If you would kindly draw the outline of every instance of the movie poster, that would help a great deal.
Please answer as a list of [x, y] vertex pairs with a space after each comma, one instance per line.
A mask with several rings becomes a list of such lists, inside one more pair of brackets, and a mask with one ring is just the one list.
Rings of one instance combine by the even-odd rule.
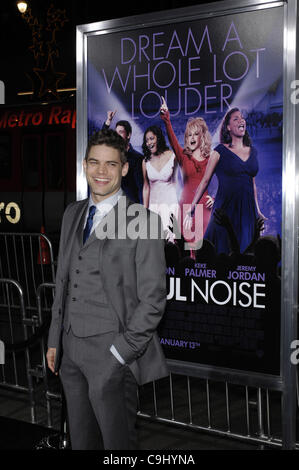
[[[283, 7], [276, 7], [232, 14], [167, 22], [167, 15], [159, 22], [132, 28], [108, 30], [87, 37], [87, 78], [88, 134], [103, 127], [109, 111], [116, 111], [111, 128], [120, 120], [128, 120], [132, 126], [131, 145], [144, 163], [149, 190], [148, 203], [150, 208], [160, 213], [167, 237], [166, 248], [168, 294], [166, 311], [158, 332], [167, 358], [261, 373], [280, 374], [280, 275], [282, 200], [283, 48]], [[168, 148], [151, 155], [150, 126], [160, 127]], [[205, 190], [190, 215], [187, 210], [211, 167], [212, 172]], [[234, 143], [241, 132], [245, 148], [241, 151]], [[225, 115], [235, 108], [227, 124], [222, 126]], [[162, 96], [167, 110], [161, 115]], [[163, 153], [162, 164], [159, 168], [157, 156]], [[187, 127], [188, 120], [195, 118], [193, 127]], [[200, 159], [195, 151], [199, 146], [201, 150]], [[189, 217], [189, 232], [184, 232]]]

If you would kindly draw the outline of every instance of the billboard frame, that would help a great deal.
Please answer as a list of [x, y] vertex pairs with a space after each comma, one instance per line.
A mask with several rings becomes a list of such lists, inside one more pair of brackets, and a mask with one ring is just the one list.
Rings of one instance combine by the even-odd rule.
[[282, 209], [282, 218], [281, 293], [281, 310], [280, 375], [256, 373], [173, 360], [168, 360], [171, 371], [179, 374], [206, 377], [254, 386], [260, 386], [282, 392], [283, 448], [295, 448], [296, 386], [296, 365], [291, 363], [291, 343], [297, 336], [298, 294], [298, 230], [299, 186], [295, 184], [299, 179], [299, 156], [296, 160], [296, 150], [299, 150], [299, 137], [296, 131], [299, 108], [291, 100], [291, 94], [295, 84], [297, 70], [296, 66], [298, 35], [298, 0], [278, 1], [241, 0], [237, 2], [233, 0], [225, 0], [219, 2], [158, 12], [77, 26], [77, 188], [77, 200], [87, 197], [87, 188], [82, 166], [87, 140], [87, 38], [92, 35], [104, 34], [128, 30], [134, 27], [162, 25], [190, 20], [208, 18], [283, 6], [284, 16], [283, 76], [284, 83], [283, 116]]

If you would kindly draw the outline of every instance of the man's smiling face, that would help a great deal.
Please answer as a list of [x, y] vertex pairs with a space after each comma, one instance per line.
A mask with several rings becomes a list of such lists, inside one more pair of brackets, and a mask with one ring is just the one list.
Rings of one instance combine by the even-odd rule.
[[128, 171], [128, 163], [122, 164], [119, 150], [103, 144], [101, 145], [95, 145], [91, 147], [86, 161], [84, 158], [83, 166], [90, 189], [92, 198], [96, 204], [118, 192], [121, 186], [122, 177], [126, 175]]

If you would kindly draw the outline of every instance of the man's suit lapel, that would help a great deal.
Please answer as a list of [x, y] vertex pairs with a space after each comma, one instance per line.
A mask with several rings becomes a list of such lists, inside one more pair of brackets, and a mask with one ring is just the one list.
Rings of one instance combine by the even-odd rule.
[[94, 230], [86, 241], [84, 245], [83, 244], [83, 229], [84, 227], [82, 225], [82, 231], [81, 231], [79, 226], [78, 235], [80, 239], [80, 245], [82, 250], [85, 250], [93, 241], [97, 240], [96, 234]]
[[107, 239], [117, 239], [120, 231], [126, 235], [126, 218], [127, 208], [129, 204], [129, 200], [125, 196], [121, 196], [118, 202], [101, 221], [86, 242], [83, 248], [87, 247], [93, 242], [100, 239], [99, 247], [100, 270], [103, 268], [102, 263], [102, 252], [105, 246]]
[[[88, 199], [79, 202], [76, 206], [74, 213], [68, 222], [68, 233], [66, 239], [67, 241], [64, 248], [65, 250], [64, 257], [65, 255], [65, 262], [64, 264], [65, 274], [69, 273], [68, 272], [70, 260], [71, 252], [75, 236], [80, 236], [80, 229], [78, 233], [78, 229], [81, 224], [83, 229], [84, 217], [83, 219], [84, 214], [87, 209], [88, 205]], [[83, 236], [81, 232], [82, 238]]]
[[[100, 223], [96, 231], [94, 231], [86, 242], [84, 246], [82, 242], [83, 236], [84, 215], [88, 205], [88, 199], [81, 201], [78, 204], [74, 213], [69, 221], [68, 229], [67, 242], [65, 248], [65, 272], [68, 272], [71, 252], [75, 236], [80, 236], [80, 245], [84, 250], [91, 243], [99, 239], [97, 238], [96, 232], [106, 233], [107, 231], [105, 225], [113, 220], [112, 224], [114, 238], [117, 239], [119, 234], [121, 234], [123, 239], [126, 233], [127, 209], [130, 204], [130, 200], [123, 195], [118, 202], [104, 218]], [[104, 237], [99, 245], [100, 254], [99, 258], [101, 264], [100, 268], [103, 273], [102, 258], [102, 252], [108, 237]]]
[[[107, 231], [105, 224], [111, 223], [113, 237], [109, 236], [111, 233], [110, 229], [108, 236], [104, 237], [101, 244], [100, 249], [101, 250], [100, 255], [102, 255], [102, 252], [108, 239], [120, 239], [124, 240], [126, 238], [127, 228], [127, 209], [131, 202], [127, 197], [123, 195], [118, 201], [118, 202], [104, 218], [98, 228], [103, 228]], [[100, 256], [101, 264], [104, 257]], [[100, 269], [104, 268], [100, 265]]]

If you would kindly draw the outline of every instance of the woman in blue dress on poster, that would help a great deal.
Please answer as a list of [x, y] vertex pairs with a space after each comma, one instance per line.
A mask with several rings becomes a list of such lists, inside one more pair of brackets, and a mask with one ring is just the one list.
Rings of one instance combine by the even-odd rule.
[[265, 218], [261, 212], [258, 204], [255, 177], [258, 172], [257, 150], [252, 146], [250, 137], [246, 129], [246, 122], [238, 108], [231, 108], [224, 117], [220, 133], [220, 143], [210, 157], [204, 176], [198, 187], [189, 211], [184, 221], [186, 227], [190, 226], [195, 205], [206, 189], [214, 172], [218, 179], [218, 188], [210, 221], [204, 237], [212, 242], [217, 253], [229, 253], [231, 249], [228, 232], [224, 224], [220, 224], [214, 214], [216, 210], [220, 210], [227, 217], [239, 244], [240, 252], [244, 252], [252, 240], [255, 232], [255, 226], [257, 218]]

